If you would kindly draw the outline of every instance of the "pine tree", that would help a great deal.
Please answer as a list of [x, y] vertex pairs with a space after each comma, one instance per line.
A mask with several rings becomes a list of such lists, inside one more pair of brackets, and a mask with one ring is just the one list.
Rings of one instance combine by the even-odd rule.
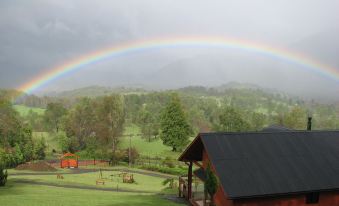
[[46, 154], [45, 153], [46, 146], [45, 141], [44, 137], [43, 139], [42, 137], [41, 140], [39, 140], [36, 144], [34, 148], [34, 151], [35, 159], [41, 160], [45, 159]]
[[206, 169], [206, 180], [204, 185], [205, 189], [205, 193], [206, 192], [210, 195], [211, 199], [211, 204], [209, 205], [214, 205], [214, 196], [217, 191], [218, 185], [219, 184], [217, 178], [210, 168], [210, 164], [209, 163]]
[[187, 145], [189, 139], [189, 135], [193, 132], [190, 126], [187, 121], [185, 114], [181, 105], [179, 97], [177, 95], [173, 95], [170, 102], [164, 110], [161, 116], [161, 132], [160, 136], [162, 140], [164, 145], [171, 146], [173, 151], [179, 150]]

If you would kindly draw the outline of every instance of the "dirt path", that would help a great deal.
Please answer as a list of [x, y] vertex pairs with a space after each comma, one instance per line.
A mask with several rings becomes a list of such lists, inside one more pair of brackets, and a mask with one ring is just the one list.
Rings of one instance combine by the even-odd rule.
[[127, 168], [125, 169], [102, 169], [102, 171], [118, 171], [131, 173], [135, 173], [149, 176], [163, 178], [177, 178], [177, 176], [166, 174], [156, 173], [149, 171], [144, 171], [132, 170]]
[[[98, 172], [100, 170], [98, 169], [88, 169], [79, 168], [75, 169], [71, 169], [71, 172], [57, 172], [53, 173], [47, 172], [36, 172], [28, 173], [30, 172], [24, 173], [9, 174], [12, 176], [32, 175], [49, 175], [64, 174], [62, 175], [71, 174], [81, 174], [94, 172]], [[131, 173], [135, 173], [149, 176], [162, 178], [166, 179], [167, 178], [175, 178], [177, 177], [173, 175], [156, 173], [148, 171], [141, 171], [129, 169], [128, 168], [124, 169], [120, 169], [116, 168], [118, 169], [102, 169], [102, 171], [118, 171]]]

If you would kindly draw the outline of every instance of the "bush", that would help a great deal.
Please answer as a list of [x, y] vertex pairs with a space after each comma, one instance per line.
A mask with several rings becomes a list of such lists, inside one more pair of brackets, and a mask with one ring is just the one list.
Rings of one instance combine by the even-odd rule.
[[125, 151], [126, 156], [125, 157], [123, 161], [128, 163], [130, 158], [131, 163], [134, 164], [135, 164], [136, 161], [139, 157], [140, 156], [139, 153], [135, 147], [131, 147], [131, 156], [129, 159], [129, 151], [128, 147]]
[[175, 167], [175, 163], [174, 162], [170, 157], [167, 157], [163, 160], [163, 164], [168, 167], [170, 168], [174, 168]]
[[169, 174], [176, 175], [186, 175], [187, 173], [187, 169], [178, 168], [178, 167], [173, 168], [165, 167], [161, 167], [149, 165], [143, 165], [145, 166], [141, 166], [138, 168], [143, 169], [153, 171]]
[[126, 157], [126, 150], [116, 150], [115, 152], [110, 154], [110, 165], [117, 165], [120, 161], [124, 161], [124, 160]]
[[1, 163], [0, 165], [0, 186], [5, 186], [6, 182], [7, 182], [7, 178], [8, 174], [7, 175], [7, 170], [5, 170], [3, 165]]

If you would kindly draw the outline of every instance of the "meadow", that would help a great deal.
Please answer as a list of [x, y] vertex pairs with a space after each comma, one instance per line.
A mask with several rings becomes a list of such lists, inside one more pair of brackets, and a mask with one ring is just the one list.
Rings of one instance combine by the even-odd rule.
[[179, 157], [180, 153], [178, 152], [173, 152], [171, 151], [171, 147], [163, 145], [162, 140], [158, 138], [149, 142], [147, 139], [143, 138], [139, 135], [141, 133], [139, 127], [133, 124], [126, 126], [124, 131], [124, 135], [120, 140], [119, 148], [128, 148], [129, 146], [129, 139], [128, 135], [132, 135], [131, 140], [131, 147], [135, 147], [142, 156], [159, 157], [167, 157], [175, 158]]
[[0, 193], [1, 205], [20, 206], [63, 206], [67, 205], [78, 206], [93, 206], [97, 205], [104, 206], [133, 206], [137, 205], [158, 206], [176, 206], [181, 205], [165, 199], [161, 196], [156, 194], [146, 194], [136, 193], [100, 191], [79, 189], [64, 188], [47, 186], [16, 183], [10, 179], [7, 185], [0, 189]]
[[21, 116], [26, 117], [29, 113], [31, 111], [37, 113], [39, 115], [43, 115], [45, 111], [45, 109], [33, 107], [29, 107], [24, 105], [13, 105], [14, 108]]

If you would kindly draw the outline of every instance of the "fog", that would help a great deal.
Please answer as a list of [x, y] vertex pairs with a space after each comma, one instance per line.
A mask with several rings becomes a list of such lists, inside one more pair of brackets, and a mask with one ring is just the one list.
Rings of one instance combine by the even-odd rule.
[[[145, 39], [181, 36], [206, 36], [233, 37], [298, 52], [321, 63], [339, 69], [339, 61], [337, 57], [339, 50], [339, 27], [337, 23], [339, 19], [339, 2], [335, 0], [299, 0], [269, 1], [265, 0], [237, 1], [199, 1], [195, 0], [177, 1], [145, 1], [115, 1], [59, 0], [55, 1], [35, 0], [29, 1], [1, 0], [0, 5], [0, 88], [16, 88], [58, 65], [91, 52], [123, 43]], [[57, 79], [40, 88], [36, 92], [60, 91], [92, 85], [141, 87], [156, 89], [174, 88], [191, 85], [215, 86], [233, 81], [256, 84], [263, 87], [276, 89], [298, 95], [317, 98], [335, 98], [339, 91], [339, 75], [334, 80], [302, 66], [289, 63], [263, 55], [238, 49], [188, 48], [168, 48], [152, 49], [108, 59]]]

